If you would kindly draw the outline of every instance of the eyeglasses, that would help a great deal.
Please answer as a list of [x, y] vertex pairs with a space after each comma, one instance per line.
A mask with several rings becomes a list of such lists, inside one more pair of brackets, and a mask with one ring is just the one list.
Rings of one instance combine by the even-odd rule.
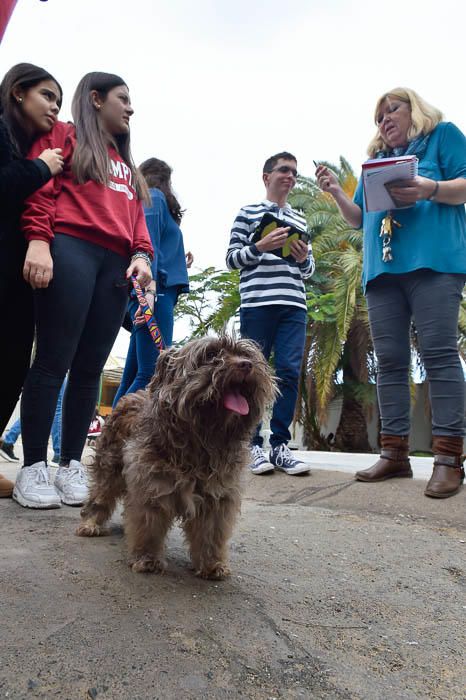
[[272, 169], [270, 172], [279, 172], [283, 174], [286, 174], [291, 173], [294, 178], [297, 178], [298, 174], [298, 171], [294, 168], [292, 168], [288, 166], [283, 165]]

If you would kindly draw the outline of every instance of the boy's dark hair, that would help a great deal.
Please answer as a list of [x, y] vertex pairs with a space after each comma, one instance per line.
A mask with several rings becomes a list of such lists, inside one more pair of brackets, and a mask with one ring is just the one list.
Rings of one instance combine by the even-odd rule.
[[289, 160], [294, 160], [297, 164], [297, 158], [292, 154], [288, 152], [281, 152], [268, 158], [265, 162], [263, 168], [263, 173], [270, 173], [276, 165], [280, 159]]

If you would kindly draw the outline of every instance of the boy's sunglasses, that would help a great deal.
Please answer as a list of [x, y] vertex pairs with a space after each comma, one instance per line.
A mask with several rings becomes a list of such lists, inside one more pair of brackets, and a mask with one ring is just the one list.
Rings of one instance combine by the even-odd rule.
[[292, 168], [288, 166], [283, 165], [273, 168], [271, 172], [279, 172], [283, 174], [286, 174], [291, 173], [295, 179], [298, 175], [298, 171], [294, 168]]

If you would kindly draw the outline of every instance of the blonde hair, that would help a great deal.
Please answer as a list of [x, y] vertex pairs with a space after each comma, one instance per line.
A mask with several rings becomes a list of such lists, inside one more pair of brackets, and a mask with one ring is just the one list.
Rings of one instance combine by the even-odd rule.
[[[411, 112], [411, 125], [406, 136], [409, 142], [421, 134], [426, 135], [430, 133], [438, 124], [443, 118], [442, 112], [428, 103], [417, 94], [414, 90], [407, 88], [397, 87], [383, 94], [378, 100], [375, 109], [374, 116], [374, 120], [377, 125], [377, 117], [381, 104], [388, 98], [395, 98], [409, 105]], [[369, 144], [367, 151], [370, 157], [374, 157], [378, 151], [388, 150], [387, 144], [383, 140], [378, 128], [377, 132]]]

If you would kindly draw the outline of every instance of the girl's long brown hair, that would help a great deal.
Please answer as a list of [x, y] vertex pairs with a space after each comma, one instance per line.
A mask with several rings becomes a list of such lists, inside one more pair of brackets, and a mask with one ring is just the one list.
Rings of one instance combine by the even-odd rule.
[[156, 188], [162, 191], [166, 198], [168, 207], [171, 214], [175, 221], [180, 224], [184, 211], [181, 207], [171, 187], [171, 178], [172, 168], [165, 162], [154, 157], [148, 159], [141, 164], [139, 169], [145, 180], [149, 188]]
[[146, 184], [138, 172], [131, 154], [129, 133], [116, 136], [109, 135], [103, 128], [98, 112], [93, 103], [91, 92], [95, 90], [104, 101], [109, 91], [116, 87], [126, 85], [123, 79], [117, 75], [101, 72], [92, 72], [85, 75], [78, 84], [72, 100], [72, 114], [76, 130], [77, 145], [73, 155], [72, 164], [72, 172], [77, 182], [82, 184], [90, 180], [103, 184], [109, 184], [110, 160], [108, 153], [109, 140], [121, 156], [132, 172], [135, 188], [139, 199], [150, 201]]

